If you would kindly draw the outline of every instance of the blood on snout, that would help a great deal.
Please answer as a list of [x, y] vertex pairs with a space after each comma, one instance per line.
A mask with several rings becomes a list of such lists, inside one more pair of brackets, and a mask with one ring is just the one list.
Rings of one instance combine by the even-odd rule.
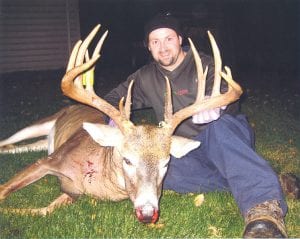
[[135, 209], [136, 215], [139, 221], [143, 223], [153, 223], [157, 222], [157, 221], [159, 217], [159, 212], [158, 210], [153, 208], [153, 212], [152, 215], [144, 215], [143, 212], [142, 208], [138, 208], [136, 210]]

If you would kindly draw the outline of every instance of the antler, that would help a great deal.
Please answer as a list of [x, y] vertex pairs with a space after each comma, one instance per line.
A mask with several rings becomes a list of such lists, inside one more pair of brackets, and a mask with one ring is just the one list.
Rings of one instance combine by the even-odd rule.
[[[214, 38], [208, 30], [208, 34], [212, 48], [213, 52], [215, 68], [215, 72], [214, 83], [212, 93], [210, 98], [205, 98], [205, 85], [207, 73], [207, 66], [203, 73], [202, 63], [199, 55], [191, 39], [189, 40], [194, 57], [197, 71], [198, 81], [198, 91], [197, 96], [195, 102], [191, 105], [184, 108], [180, 110], [174, 114], [172, 113], [171, 92], [169, 80], [166, 78], [166, 86], [167, 91], [166, 95], [165, 112], [165, 126], [170, 128], [172, 133], [181, 122], [185, 119], [201, 111], [212, 109], [220, 107], [225, 106], [235, 101], [240, 97], [243, 92], [239, 84], [234, 81], [231, 74], [230, 68], [225, 66], [226, 73], [222, 72], [221, 73], [222, 63], [219, 49]], [[221, 81], [221, 75], [228, 84], [228, 89], [226, 93], [222, 94], [220, 93]]]
[[[64, 94], [69, 97], [77, 101], [91, 106], [101, 111], [105, 114], [109, 116], [117, 124], [121, 131], [122, 131], [134, 124], [129, 120], [130, 113], [131, 97], [131, 90], [133, 82], [129, 85], [125, 106], [123, 106], [124, 102], [124, 98], [121, 99], [119, 104], [120, 110], [118, 110], [106, 101], [96, 95], [92, 86], [88, 84], [85, 88], [82, 83], [82, 73], [88, 70], [92, 70], [96, 62], [100, 57], [100, 52], [103, 43], [108, 33], [108, 30], [103, 34], [96, 47], [93, 54], [91, 60], [89, 57], [87, 48], [93, 39], [100, 28], [100, 25], [97, 25], [86, 38], [83, 42], [81, 40], [76, 43], [72, 51], [68, 64], [67, 68], [67, 72], [64, 76], [61, 83], [61, 88]], [[82, 62], [86, 59], [85, 63]]]

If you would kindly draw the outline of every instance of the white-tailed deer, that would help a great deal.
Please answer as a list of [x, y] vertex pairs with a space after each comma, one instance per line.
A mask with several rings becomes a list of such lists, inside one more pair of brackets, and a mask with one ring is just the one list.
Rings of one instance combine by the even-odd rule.
[[[157, 126], [153, 125], [134, 125], [130, 120], [131, 90], [134, 82], [130, 84], [125, 102], [123, 97], [120, 101], [118, 110], [95, 94], [92, 85], [82, 86], [82, 74], [92, 69], [99, 57], [100, 50], [107, 33], [102, 36], [90, 60], [88, 56], [87, 48], [99, 29], [98, 24], [83, 42], [79, 41], [75, 46], [70, 57], [66, 73], [62, 79], [61, 86], [63, 93], [67, 96], [84, 104], [73, 105], [63, 109], [54, 115], [22, 130], [6, 140], [0, 141], [1, 146], [28, 138], [44, 135], [48, 136], [48, 156], [29, 166], [0, 187], [0, 200], [5, 199], [9, 194], [30, 184], [49, 174], [57, 176], [60, 181], [62, 194], [47, 207], [34, 209], [4, 209], [18, 213], [30, 213], [44, 215], [53, 211], [56, 207], [73, 202], [79, 195], [88, 194], [99, 199], [119, 200], [130, 198], [133, 203], [138, 220], [147, 223], [157, 221], [159, 214], [159, 199], [161, 195], [162, 183], [167, 170], [170, 154], [179, 158], [199, 146], [200, 142], [173, 135], [174, 131], [180, 122], [201, 110], [224, 106], [238, 99], [242, 92], [241, 88], [232, 78], [229, 68], [225, 67], [226, 73], [221, 72], [221, 60], [218, 48], [212, 35], [208, 32], [213, 51], [215, 63], [215, 76], [213, 93], [209, 99], [204, 98], [204, 94], [207, 69], [203, 72], [201, 60], [192, 42], [190, 41], [196, 63], [198, 76], [198, 94], [195, 103], [173, 114], [171, 98], [171, 91], [168, 79], [166, 79], [166, 91], [164, 121]], [[221, 76], [228, 82], [228, 90], [225, 94], [220, 93]], [[104, 119], [105, 114], [116, 122], [117, 127], [112, 127], [105, 124]], [[44, 140], [41, 148], [46, 148]]]

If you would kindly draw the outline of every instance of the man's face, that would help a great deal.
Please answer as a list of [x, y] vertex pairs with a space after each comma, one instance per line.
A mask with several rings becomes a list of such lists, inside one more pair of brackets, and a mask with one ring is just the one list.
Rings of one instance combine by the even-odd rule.
[[148, 48], [152, 55], [155, 60], [166, 69], [171, 70], [175, 69], [182, 61], [184, 57], [181, 47], [182, 39], [175, 31], [169, 28], [160, 28], [150, 32], [149, 37]]

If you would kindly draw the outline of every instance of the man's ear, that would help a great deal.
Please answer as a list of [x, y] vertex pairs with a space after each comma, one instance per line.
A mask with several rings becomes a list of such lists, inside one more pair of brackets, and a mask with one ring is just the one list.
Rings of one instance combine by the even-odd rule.
[[102, 146], [116, 146], [122, 142], [123, 138], [123, 136], [120, 130], [116, 127], [112, 127], [108, 125], [83, 122], [83, 127], [89, 134], [93, 139], [96, 142]]
[[170, 154], [175, 157], [177, 158], [181, 158], [182, 157], [191, 151], [199, 147], [201, 143], [202, 142], [182, 137], [173, 135], [172, 137]]
[[181, 46], [182, 44], [183, 38], [179, 35], [179, 40]]

